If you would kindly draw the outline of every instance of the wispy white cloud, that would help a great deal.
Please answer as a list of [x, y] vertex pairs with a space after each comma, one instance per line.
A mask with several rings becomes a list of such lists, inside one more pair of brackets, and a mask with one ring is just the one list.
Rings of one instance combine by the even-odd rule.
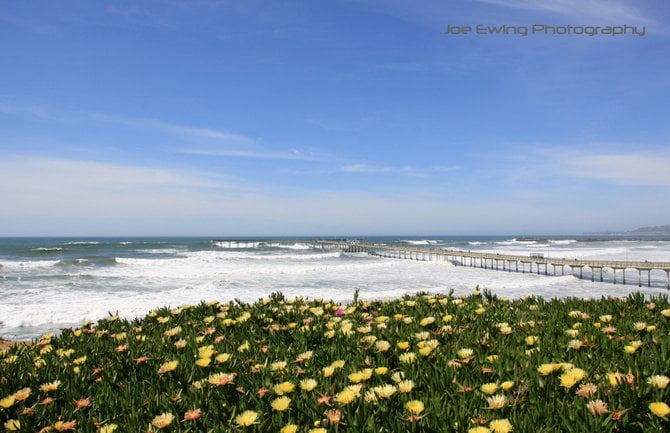
[[142, 129], [166, 134], [177, 135], [193, 139], [208, 139], [223, 142], [242, 144], [253, 144], [257, 142], [254, 138], [225, 130], [176, 124], [153, 118], [125, 116], [81, 110], [43, 106], [17, 104], [4, 101], [0, 101], [0, 113], [24, 117], [32, 117], [48, 121], [68, 123], [91, 122], [104, 123]]
[[340, 166], [338, 171], [342, 173], [378, 174], [402, 174], [410, 176], [425, 177], [433, 173], [446, 172], [459, 170], [459, 166], [426, 166], [424, 167], [408, 166], [373, 165], [361, 163], [353, 163]]
[[327, 155], [317, 154], [313, 152], [306, 152], [295, 149], [291, 149], [287, 151], [279, 152], [270, 151], [259, 147], [253, 149], [246, 149], [242, 150], [238, 149], [177, 149], [176, 153], [204, 156], [241, 158], [262, 159], [287, 160], [294, 160], [320, 162], [325, 162], [332, 161], [335, 157]]
[[651, 20], [638, 11], [629, 1], [615, 0], [475, 0], [479, 2], [518, 9], [554, 13], [567, 16], [585, 18], [606, 20], [614, 22], [634, 22], [649, 23]]
[[159, 215], [168, 209], [178, 213], [184, 213], [182, 200], [184, 196], [203, 191], [236, 191], [237, 187], [213, 178], [174, 170], [77, 160], [24, 157], [17, 157], [0, 160], [0, 193], [4, 203], [0, 215], [51, 215], [108, 216], [140, 214]]
[[655, 155], [639, 153], [570, 155], [563, 161], [565, 172], [573, 176], [593, 179], [626, 185], [670, 187], [670, 154], [661, 154]]

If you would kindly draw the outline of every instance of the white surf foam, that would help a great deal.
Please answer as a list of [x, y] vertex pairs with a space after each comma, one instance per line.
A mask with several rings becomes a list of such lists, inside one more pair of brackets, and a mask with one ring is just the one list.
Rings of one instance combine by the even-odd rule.
[[44, 268], [51, 267], [59, 263], [59, 260], [35, 260], [33, 261], [0, 261], [0, 267], [11, 269], [25, 269]]

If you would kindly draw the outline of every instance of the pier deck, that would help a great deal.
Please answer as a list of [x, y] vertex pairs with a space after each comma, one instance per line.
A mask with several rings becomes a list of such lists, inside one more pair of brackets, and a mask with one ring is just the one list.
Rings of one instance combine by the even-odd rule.
[[[617, 273], [621, 270], [621, 282], [626, 285], [626, 270], [636, 270], [638, 287], [642, 285], [642, 272], [646, 272], [647, 285], [651, 287], [651, 271], [666, 272], [667, 287], [670, 291], [670, 262], [632, 261], [594, 260], [514, 255], [458, 250], [449, 250], [433, 248], [423, 248], [334, 240], [323, 240], [317, 239], [314, 244], [320, 248], [331, 248], [349, 252], [362, 252], [377, 256], [390, 258], [420, 260], [444, 260], [459, 265], [477, 267], [486, 269], [522, 272], [535, 272], [549, 275], [548, 266], [552, 267], [553, 275], [558, 275], [557, 271], [560, 267], [560, 275], [565, 275], [565, 266], [569, 267], [571, 274], [580, 278], [584, 277], [583, 270], [587, 267], [590, 271], [591, 281], [595, 281], [597, 276], [599, 281], [603, 281], [603, 269], [612, 269], [612, 283], [617, 284]], [[574, 270], [580, 271], [577, 275]]]

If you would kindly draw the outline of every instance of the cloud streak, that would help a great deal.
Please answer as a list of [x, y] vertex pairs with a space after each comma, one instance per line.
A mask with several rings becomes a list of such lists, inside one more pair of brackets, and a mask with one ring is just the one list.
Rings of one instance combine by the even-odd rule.
[[0, 113], [23, 117], [31, 117], [54, 122], [66, 123], [95, 122], [148, 130], [165, 134], [176, 135], [192, 139], [206, 139], [229, 143], [244, 144], [255, 144], [257, 140], [248, 136], [220, 129], [207, 128], [176, 124], [153, 118], [124, 116], [89, 111], [26, 105], [21, 105], [0, 101]]
[[569, 156], [564, 163], [564, 167], [567, 173], [573, 176], [592, 179], [626, 185], [670, 187], [670, 155], [622, 154], [582, 155]]
[[633, 22], [650, 23], [651, 21], [629, 4], [632, 2], [626, 2], [618, 0], [476, 0], [478, 2], [522, 10], [555, 13], [561, 15], [574, 17], [607, 20], [614, 22]]

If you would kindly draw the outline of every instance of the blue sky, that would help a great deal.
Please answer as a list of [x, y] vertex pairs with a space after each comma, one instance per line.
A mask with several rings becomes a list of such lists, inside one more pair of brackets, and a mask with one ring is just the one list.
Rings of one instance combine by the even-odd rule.
[[[556, 234], [616, 230], [670, 223], [670, 56], [670, 4], [663, 0], [496, 0], [224, 1], [207, 0], [22, 2], [0, 1], [0, 235], [193, 235]], [[445, 35], [448, 26], [635, 26], [646, 35]]]

